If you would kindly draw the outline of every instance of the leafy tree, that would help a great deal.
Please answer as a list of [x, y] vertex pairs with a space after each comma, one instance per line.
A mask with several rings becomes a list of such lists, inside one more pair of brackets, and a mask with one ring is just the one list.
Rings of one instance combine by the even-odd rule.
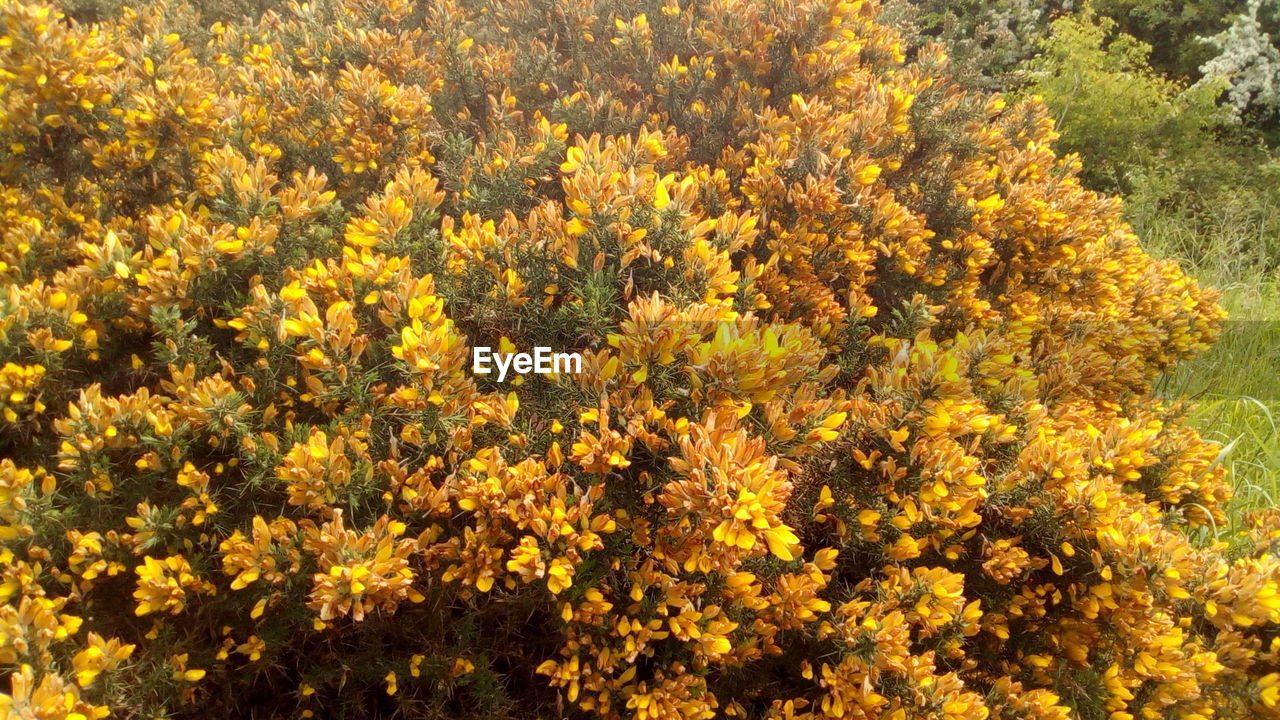
[[1120, 30], [1141, 40], [1150, 46], [1149, 65], [1158, 72], [1178, 78], [1194, 79], [1199, 77], [1199, 67], [1213, 55], [1212, 48], [1203, 43], [1201, 38], [1222, 30], [1230, 21], [1232, 16], [1239, 8], [1240, 0], [1092, 0], [1092, 6], [1099, 13], [1115, 20]]

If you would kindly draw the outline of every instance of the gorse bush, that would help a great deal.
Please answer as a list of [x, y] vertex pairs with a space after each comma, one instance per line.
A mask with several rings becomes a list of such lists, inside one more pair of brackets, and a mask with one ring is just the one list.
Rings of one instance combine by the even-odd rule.
[[[1048, 32], [1051, 20], [1074, 7], [1072, 0], [891, 0], [887, 5], [888, 12], [902, 16], [896, 24], [903, 25], [918, 36], [917, 41], [940, 40], [946, 42], [952, 72], [962, 76], [967, 83], [995, 89], [1006, 89], [1013, 79], [1020, 64], [1036, 54], [1039, 43]], [[890, 15], [882, 20], [898, 19]]]
[[[946, 41], [958, 75], [970, 83], [1005, 90], [1013, 97], [1040, 95], [1054, 119], [1060, 153], [1080, 153], [1084, 168], [1080, 177], [1086, 188], [1125, 196], [1124, 216], [1159, 256], [1174, 253], [1210, 280], [1238, 281], [1242, 268], [1247, 276], [1271, 277], [1280, 262], [1280, 225], [1275, 188], [1280, 186], [1280, 161], [1265, 109], [1270, 77], [1267, 11], [1237, 16], [1238, 7], [1218, 0], [1173, 3], [1162, 0], [1111, 0], [1087, 3], [1071, 13], [1071, 3], [1032, 3], [1010, 0], [973, 5], [942, 0], [895, 0], [894, 8], [908, 7], [892, 19], [914, 33], [913, 46], [935, 36]], [[1220, 25], [1226, 29], [1211, 42], [1200, 37]], [[1186, 64], [1199, 56], [1207, 75]]]
[[[2, 6], [0, 309], [0, 658], [10, 689], [0, 702], [8, 718], [215, 717], [948, 718], [1239, 718], [1280, 716], [1280, 565], [1275, 511], [1258, 516], [1239, 556], [1211, 539], [1229, 495], [1217, 453], [1150, 391], [1153, 378], [1214, 341], [1223, 313], [1175, 264], [1149, 259], [1112, 199], [1081, 188], [1077, 159], [1054, 156], [1052, 123], [1042, 104], [968, 93], [951, 82], [939, 47], [910, 52], [871, 2], [780, 1], [630, 2], [318, 0], [242, 17], [236, 8], [162, 1], [83, 25], [42, 4]], [[507, 378], [471, 373], [472, 346], [582, 352], [583, 373]]]

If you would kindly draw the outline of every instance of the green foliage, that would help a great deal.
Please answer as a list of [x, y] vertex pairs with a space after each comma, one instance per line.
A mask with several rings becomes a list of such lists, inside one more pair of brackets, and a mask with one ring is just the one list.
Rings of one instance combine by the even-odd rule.
[[[1128, 218], [1141, 226], [1155, 227], [1166, 221], [1183, 225], [1196, 237], [1225, 225], [1260, 226], [1259, 233], [1243, 233], [1258, 241], [1236, 249], [1264, 267], [1272, 267], [1280, 256], [1280, 220], [1274, 211], [1274, 187], [1280, 186], [1280, 166], [1261, 143], [1232, 123], [1228, 114], [1215, 103], [1220, 88], [1203, 85], [1192, 86], [1161, 76], [1150, 68], [1151, 46], [1119, 30], [1116, 22], [1088, 10], [1056, 20], [1039, 56], [1027, 64], [1028, 92], [1042, 96], [1057, 121], [1063, 149], [1080, 154], [1085, 161], [1084, 182], [1092, 188], [1128, 195]], [[1189, 257], [1197, 258], [1214, 243], [1205, 243], [1200, 252], [1187, 248]]]
[[1224, 28], [1234, 14], [1240, 10], [1240, 0], [1095, 0], [1092, 7], [1099, 13], [1114, 19], [1122, 32], [1139, 39], [1151, 46], [1150, 65], [1157, 72], [1183, 78], [1190, 78], [1198, 76], [1200, 66], [1211, 58], [1214, 50], [1199, 38], [1212, 35]]
[[1051, 34], [1042, 42], [1043, 54], [1029, 63], [1030, 91], [1044, 97], [1057, 122], [1064, 148], [1086, 156], [1086, 182], [1095, 187], [1129, 192], [1174, 159], [1193, 153], [1222, 118], [1213, 101], [1213, 90], [1191, 90], [1157, 75], [1147, 65], [1151, 47], [1129, 35], [1117, 32], [1115, 21], [1087, 11], [1054, 21]]

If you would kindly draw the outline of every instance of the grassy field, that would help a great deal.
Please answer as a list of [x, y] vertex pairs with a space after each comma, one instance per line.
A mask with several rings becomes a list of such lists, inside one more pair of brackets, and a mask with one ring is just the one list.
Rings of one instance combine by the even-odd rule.
[[1160, 380], [1159, 389], [1166, 398], [1186, 397], [1196, 405], [1190, 419], [1207, 437], [1222, 443], [1220, 461], [1228, 467], [1236, 493], [1229, 531], [1239, 524], [1247, 510], [1280, 503], [1280, 272], [1267, 268], [1259, 253], [1278, 240], [1269, 233], [1279, 208], [1271, 208], [1272, 217], [1255, 213], [1248, 219], [1227, 215], [1214, 226], [1198, 227], [1153, 215], [1132, 218], [1152, 253], [1181, 260], [1203, 282], [1221, 289], [1230, 316], [1219, 342], [1209, 352], [1185, 364]]

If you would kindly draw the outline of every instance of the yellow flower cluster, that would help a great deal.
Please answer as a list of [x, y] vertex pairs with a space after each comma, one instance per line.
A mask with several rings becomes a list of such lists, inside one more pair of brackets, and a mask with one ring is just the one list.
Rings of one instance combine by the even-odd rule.
[[182, 555], [174, 555], [161, 561], [149, 556], [144, 556], [143, 563], [135, 568], [138, 578], [137, 590], [133, 593], [137, 603], [135, 611], [139, 616], [162, 611], [176, 615], [182, 611], [188, 598], [188, 592], [211, 592], [211, 586], [193, 575], [191, 566]]
[[[853, 720], [1280, 719], [1280, 510], [1260, 513], [1241, 537], [1216, 538], [1230, 494], [1217, 451], [1152, 394], [1151, 381], [1215, 340], [1224, 313], [1176, 264], [1149, 259], [1112, 200], [1083, 189], [1042, 105], [970, 93], [949, 78], [944, 52], [890, 29], [875, 0], [438, 0], [293, 0], [267, 8], [236, 0], [58, 6], [17, 0], [0, 3], [0, 669], [0, 718], [339, 716], [347, 717]], [[583, 371], [506, 378], [471, 373], [472, 346], [579, 352]]]

